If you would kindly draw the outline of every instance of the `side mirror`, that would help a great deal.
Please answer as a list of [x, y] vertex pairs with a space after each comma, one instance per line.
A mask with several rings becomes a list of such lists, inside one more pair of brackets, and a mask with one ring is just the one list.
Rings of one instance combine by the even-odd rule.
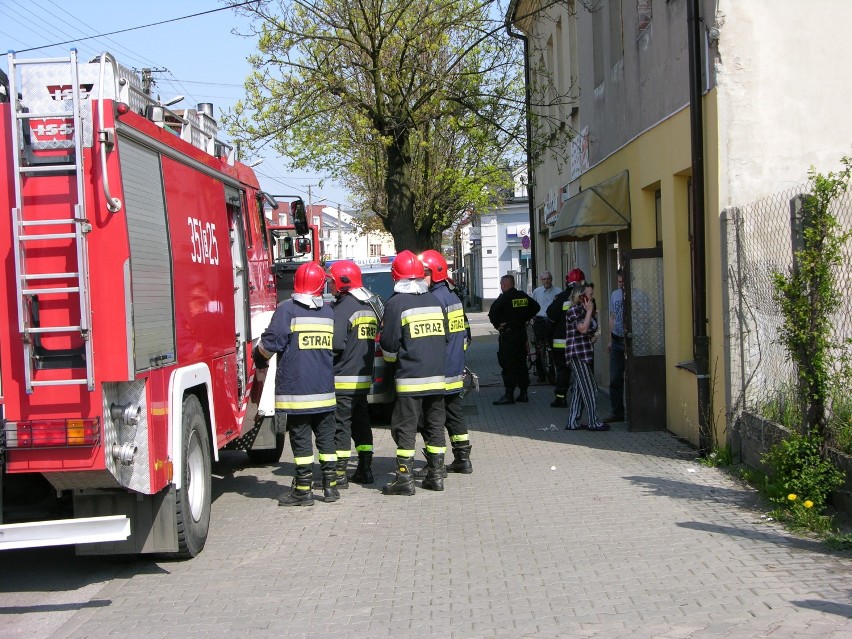
[[291, 215], [296, 232], [299, 235], [306, 235], [309, 231], [306, 211], [304, 201], [300, 199], [298, 199], [290, 203]]
[[312, 243], [310, 239], [306, 237], [299, 237], [295, 239], [296, 246], [295, 249], [296, 253], [301, 255], [308, 254], [312, 252]]

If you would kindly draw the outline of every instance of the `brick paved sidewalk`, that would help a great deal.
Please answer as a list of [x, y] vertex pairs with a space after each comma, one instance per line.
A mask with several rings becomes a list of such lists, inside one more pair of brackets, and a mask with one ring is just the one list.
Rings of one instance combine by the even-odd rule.
[[211, 533], [204, 553], [186, 562], [142, 560], [101, 590], [94, 599], [108, 604], [81, 609], [53, 637], [319, 637], [331, 639], [387, 637], [510, 638], [600, 637], [719, 638], [785, 637], [852, 638], [852, 559], [828, 553], [819, 543], [794, 536], [764, 519], [754, 493], [729, 480], [722, 472], [695, 463], [695, 450], [665, 433], [628, 433], [622, 423], [609, 432], [564, 431], [565, 410], [549, 408], [553, 387], [533, 385], [530, 404], [496, 407], [491, 402], [501, 393], [495, 338], [476, 313], [477, 336], [468, 353], [469, 364], [482, 377], [483, 389], [464, 400], [472, 434], [474, 474], [448, 477], [442, 494], [419, 489], [414, 497], [382, 496], [380, 491], [393, 467], [394, 446], [387, 428], [376, 428], [376, 485], [350, 487], [336, 504], [317, 503], [313, 508], [279, 508], [273, 498], [289, 483], [293, 468], [289, 447], [281, 464], [266, 468], [243, 467], [246, 458], [233, 454], [218, 466]]

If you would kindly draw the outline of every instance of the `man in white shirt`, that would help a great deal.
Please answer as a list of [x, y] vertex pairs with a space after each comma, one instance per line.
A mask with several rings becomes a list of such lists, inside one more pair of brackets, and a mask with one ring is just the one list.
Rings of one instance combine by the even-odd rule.
[[[551, 338], [552, 328], [546, 314], [546, 310], [550, 305], [557, 294], [561, 293], [561, 288], [553, 286], [553, 281], [552, 274], [548, 271], [543, 271], [540, 277], [541, 285], [532, 292], [533, 299], [538, 303], [541, 308], [539, 312], [533, 319], [533, 327], [536, 339], [539, 343], [543, 342], [548, 343]], [[536, 371], [539, 382], [545, 381], [546, 377], [542, 360], [539, 358], [536, 359]]]

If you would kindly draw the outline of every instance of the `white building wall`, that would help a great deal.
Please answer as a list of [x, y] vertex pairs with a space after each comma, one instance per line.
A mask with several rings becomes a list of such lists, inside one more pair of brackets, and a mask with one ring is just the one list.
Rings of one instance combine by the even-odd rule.
[[[395, 251], [392, 236], [386, 233], [365, 233], [354, 228], [352, 216], [344, 211], [331, 207], [326, 207], [322, 210], [326, 221], [323, 226], [324, 232], [325, 253], [329, 259], [364, 259], [370, 257], [370, 245], [381, 245], [381, 255], [393, 255]], [[337, 223], [339, 213], [341, 224]]]
[[744, 204], [805, 181], [808, 168], [813, 165], [820, 173], [836, 169], [842, 156], [852, 154], [852, 121], [848, 106], [852, 100], [852, 84], [847, 77], [852, 54], [849, 44], [849, 26], [852, 22], [852, 3], [848, 0], [822, 0], [816, 3], [803, 3], [799, 0], [719, 0], [716, 25], [719, 31], [719, 57], [716, 61], [720, 132], [719, 139], [720, 202], [722, 207]]

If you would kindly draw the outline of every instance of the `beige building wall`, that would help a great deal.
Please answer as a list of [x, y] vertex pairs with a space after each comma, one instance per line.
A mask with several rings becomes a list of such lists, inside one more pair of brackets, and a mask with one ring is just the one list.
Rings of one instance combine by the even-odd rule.
[[[590, 132], [582, 171], [549, 155], [535, 171], [533, 193], [537, 214], [537, 265], [563, 277], [566, 269], [579, 264], [598, 285], [598, 302], [606, 334], [607, 293], [615, 282], [611, 267], [615, 241], [621, 249], [654, 247], [659, 239], [663, 246], [666, 345], [667, 429], [698, 444], [697, 378], [680, 364], [693, 359], [689, 183], [691, 168], [688, 80], [686, 0], [602, 3], [595, 14], [582, 9], [583, 3], [557, 3], [539, 15], [540, 0], [516, 0], [514, 15], [532, 16], [514, 26], [530, 35], [530, 43], [546, 44], [533, 54], [533, 64], [543, 64], [556, 83], [573, 82], [576, 108], [556, 115], [577, 132]], [[852, 18], [852, 1], [830, 0], [804, 4], [797, 0], [701, 0], [706, 56], [703, 82], [706, 280], [712, 417], [719, 443], [724, 443], [732, 399], [727, 391], [730, 375], [726, 351], [725, 295], [727, 288], [721, 220], [727, 207], [741, 206], [804, 182], [812, 164], [821, 172], [837, 169], [843, 155], [852, 155], [852, 119], [848, 114], [852, 85], [844, 76], [852, 57], [847, 34]], [[549, 244], [543, 218], [563, 199], [624, 171], [628, 170], [632, 220], [629, 230], [600, 236], [593, 241]], [[606, 345], [599, 342], [595, 368], [599, 384], [606, 386], [608, 378]], [[657, 238], [655, 192], [659, 190], [662, 221]], [[649, 8], [653, 19], [642, 30], [641, 9]], [[610, 10], [617, 5], [622, 11], [620, 26]]]

